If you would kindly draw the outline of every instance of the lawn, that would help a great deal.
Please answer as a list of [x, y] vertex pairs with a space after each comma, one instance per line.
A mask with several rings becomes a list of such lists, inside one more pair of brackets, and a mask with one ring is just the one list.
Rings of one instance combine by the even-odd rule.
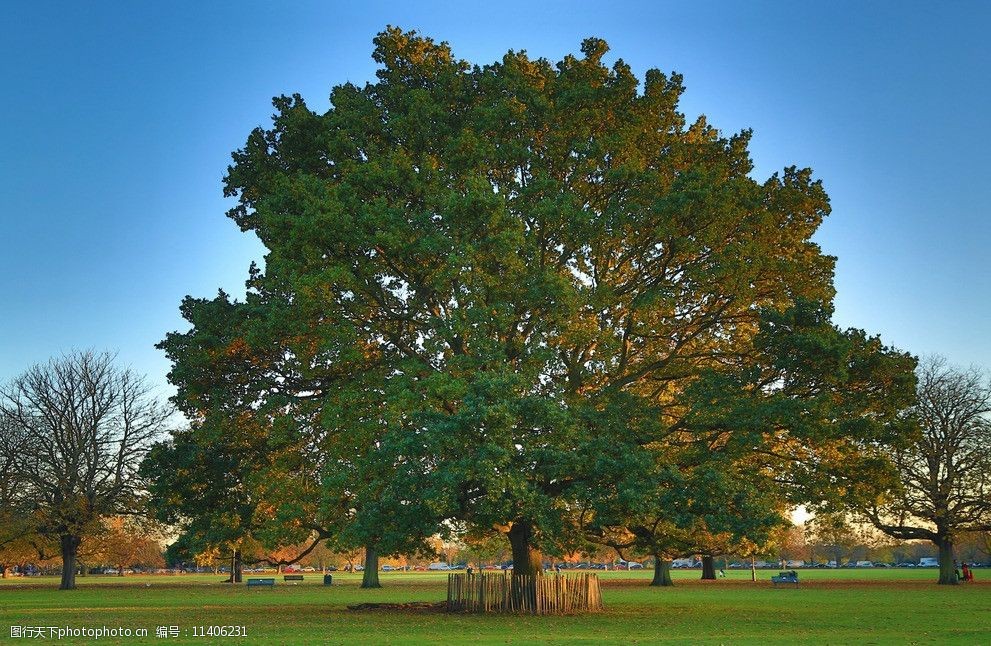
[[[700, 583], [698, 570], [675, 571], [675, 588], [648, 588], [650, 572], [602, 572], [605, 613], [566, 617], [469, 616], [407, 611], [350, 611], [346, 605], [367, 602], [440, 601], [445, 596], [446, 575], [439, 573], [382, 573], [382, 590], [359, 590], [359, 575], [336, 575], [333, 587], [322, 587], [319, 575], [308, 575], [302, 584], [283, 583], [279, 576], [275, 588], [259, 589], [219, 584], [221, 577], [208, 575], [103, 577], [82, 577], [77, 591], [57, 592], [57, 578], [0, 580], [0, 640], [11, 643], [40, 640], [11, 639], [10, 626], [92, 628], [104, 626], [148, 630], [148, 637], [102, 638], [98, 643], [289, 643], [294, 644], [375, 643], [695, 643], [730, 644], [803, 643], [836, 644], [991, 644], [991, 570], [976, 570], [977, 583], [949, 588], [933, 584], [935, 570], [878, 570], [800, 571], [801, 588], [774, 589], [769, 583], [770, 571], [758, 571], [759, 583], [749, 582], [749, 571], [729, 571], [726, 580]], [[199, 626], [244, 625], [248, 638], [205, 638], [192, 636]], [[178, 626], [180, 637], [155, 637], [158, 626]], [[93, 638], [69, 639], [59, 643], [93, 643]]]

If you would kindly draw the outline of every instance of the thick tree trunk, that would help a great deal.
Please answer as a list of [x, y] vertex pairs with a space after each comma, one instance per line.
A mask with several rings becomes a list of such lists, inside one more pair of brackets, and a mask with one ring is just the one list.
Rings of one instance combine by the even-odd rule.
[[667, 587], [674, 586], [670, 571], [672, 562], [667, 559], [663, 559], [655, 555], [654, 568], [654, 575], [650, 586], [656, 586]]
[[528, 575], [537, 576], [542, 574], [542, 554], [533, 544], [534, 535], [533, 527], [529, 521], [519, 520], [513, 523], [508, 534], [512, 550], [513, 570], [513, 575]]
[[62, 575], [59, 590], [71, 590], [76, 588], [75, 579], [77, 563], [77, 554], [80, 541], [79, 536], [69, 535], [60, 536], [62, 563]]
[[946, 537], [937, 540], [936, 543], [939, 550], [939, 578], [938, 583], [942, 585], [955, 585], [959, 583], [956, 574], [956, 565], [953, 558], [953, 544], [952, 539]]
[[517, 579], [518, 585], [513, 585], [514, 604], [518, 607], [535, 607], [537, 591], [536, 577], [543, 575], [542, 561], [542, 554], [534, 545], [534, 528], [528, 520], [518, 520], [513, 522], [508, 534], [511, 546], [513, 561], [513, 577], [534, 577], [530, 579]]
[[378, 553], [374, 547], [368, 546], [365, 552], [364, 568], [361, 588], [380, 588], [382, 587], [379, 581]]
[[241, 551], [237, 548], [232, 557], [232, 568], [231, 575], [233, 583], [241, 583], [243, 580], [243, 560]]
[[714, 557], [711, 555], [702, 555], [702, 571], [701, 580], [716, 580], [716, 577], [714, 563]]
[[3, 564], [0, 564], [0, 578], [4, 579], [8, 578], [8, 569], [7, 565]]

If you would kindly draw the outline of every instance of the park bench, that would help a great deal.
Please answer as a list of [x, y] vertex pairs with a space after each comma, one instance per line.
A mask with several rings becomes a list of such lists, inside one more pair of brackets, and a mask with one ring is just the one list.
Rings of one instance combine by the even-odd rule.
[[247, 587], [260, 586], [274, 586], [275, 582], [275, 578], [249, 578], [247, 581]]
[[284, 581], [303, 581], [305, 577], [301, 574], [288, 574], [284, 576]]
[[780, 584], [793, 584], [797, 587], [799, 583], [797, 571], [789, 571], [779, 572], [778, 576], [772, 576], [771, 579], [773, 586], [776, 587]]

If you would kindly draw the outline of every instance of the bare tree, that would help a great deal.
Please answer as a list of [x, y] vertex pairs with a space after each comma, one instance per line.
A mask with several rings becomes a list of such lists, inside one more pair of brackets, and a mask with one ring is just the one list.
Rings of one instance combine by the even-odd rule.
[[960, 370], [950, 367], [942, 358], [928, 358], [918, 368], [918, 393], [914, 412], [919, 425], [919, 433], [914, 441], [906, 446], [893, 447], [892, 458], [900, 474], [901, 488], [884, 504], [867, 510], [867, 516], [878, 529], [895, 538], [929, 540], [938, 547], [940, 568], [939, 584], [957, 584], [953, 561], [954, 540], [965, 532], [991, 531], [991, 378], [984, 372], [975, 368]]
[[20, 483], [15, 469], [17, 458], [21, 451], [23, 430], [13, 425], [12, 421], [0, 414], [0, 551], [12, 544], [25, 545], [33, 530], [31, 509], [21, 507]]
[[83, 537], [103, 516], [136, 513], [143, 489], [136, 470], [151, 441], [162, 433], [172, 410], [153, 397], [147, 383], [129, 370], [116, 368], [111, 353], [80, 352], [56, 358], [35, 366], [0, 389], [0, 461], [8, 470], [5, 476], [13, 486], [9, 505], [21, 518], [31, 518], [36, 533], [59, 540], [64, 568], [60, 589], [74, 589], [78, 549]]

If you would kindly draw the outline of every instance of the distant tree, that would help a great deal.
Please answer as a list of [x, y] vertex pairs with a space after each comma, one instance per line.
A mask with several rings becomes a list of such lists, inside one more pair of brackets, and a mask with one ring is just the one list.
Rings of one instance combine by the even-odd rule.
[[34, 535], [23, 535], [15, 539], [4, 542], [0, 547], [0, 578], [7, 578], [9, 571], [14, 567], [45, 560], [57, 552], [56, 545], [40, 536]]
[[12, 508], [32, 519], [34, 533], [59, 540], [63, 566], [60, 589], [74, 589], [77, 555], [82, 538], [105, 516], [138, 512], [144, 487], [136, 469], [152, 441], [163, 433], [172, 409], [157, 400], [146, 382], [129, 370], [115, 367], [113, 355], [81, 352], [54, 359], [45, 364], [35, 366], [0, 389], [0, 416], [3, 420], [0, 461], [12, 460], [5, 476], [13, 480]]
[[339, 552], [346, 565], [347, 570], [353, 572], [356, 564], [363, 556], [363, 550], [362, 550], [353, 547], [340, 550]]
[[848, 558], [861, 539], [860, 535], [850, 523], [846, 515], [837, 513], [831, 514], [824, 513], [817, 515], [807, 523], [808, 541], [826, 556], [827, 561], [834, 561], [837, 567], [844, 563], [844, 557]]
[[911, 542], [899, 540], [892, 540], [889, 549], [891, 557], [891, 562], [897, 565], [904, 563], [913, 563], [916, 559], [913, 558], [914, 553], [913, 549], [914, 545]]
[[264, 438], [255, 425], [247, 424], [218, 423], [213, 419], [194, 419], [192, 427], [173, 431], [170, 438], [154, 445], [140, 466], [141, 473], [149, 482], [149, 510], [157, 520], [174, 527], [180, 534], [170, 547], [170, 553], [180, 560], [189, 561], [199, 554], [216, 552], [219, 559], [228, 559], [232, 568], [232, 582], [240, 582], [243, 562], [241, 544], [251, 538], [256, 525], [254, 518], [257, 505], [253, 476], [259, 469], [259, 463], [267, 457]]
[[320, 521], [335, 550], [363, 548], [364, 562], [361, 588], [379, 588], [379, 557], [403, 557], [418, 554], [434, 554], [426, 541], [437, 533], [450, 534], [421, 488], [423, 463], [402, 450], [403, 443], [395, 440], [404, 432], [407, 413], [401, 409], [406, 397], [396, 397], [378, 370], [371, 370], [338, 384], [328, 384], [319, 407], [320, 423], [310, 426], [313, 443], [321, 451], [320, 492], [314, 498], [320, 500]]
[[193, 555], [193, 560], [197, 567], [212, 569], [214, 574], [218, 573], [221, 562], [221, 555], [220, 548], [216, 546], [210, 546]]
[[338, 553], [332, 550], [326, 541], [321, 541], [315, 548], [310, 551], [304, 559], [299, 562], [303, 564], [314, 567], [322, 571], [331, 566], [335, 566], [343, 562], [342, 556]]
[[457, 556], [458, 560], [468, 563], [474, 562], [478, 568], [482, 568], [486, 562], [506, 560], [507, 552], [507, 547], [504, 536], [492, 528], [485, 532], [480, 528], [471, 528], [462, 539], [462, 547]]
[[991, 531], [991, 388], [991, 376], [977, 369], [961, 370], [948, 365], [943, 358], [933, 357], [921, 363], [918, 370], [917, 402], [911, 412], [919, 427], [919, 434], [911, 441], [887, 447], [900, 476], [900, 486], [890, 495], [880, 498], [880, 503], [866, 506], [863, 514], [880, 530], [897, 539], [920, 539], [932, 542], [939, 550], [939, 584], [957, 584], [953, 563], [955, 542], [963, 533]]
[[780, 512], [775, 508], [776, 498], [758, 492], [746, 476], [710, 456], [692, 469], [683, 463], [680, 468], [669, 463], [659, 469], [629, 463], [626, 476], [608, 497], [599, 493], [595, 498], [598, 505], [587, 526], [591, 540], [613, 547], [626, 559], [634, 551], [652, 555], [654, 562], [654, 576], [651, 586], [671, 586], [670, 566], [674, 559], [700, 553], [707, 555], [731, 552], [743, 541], [766, 541], [771, 530], [783, 521]]
[[974, 551], [978, 556], [978, 560], [986, 564], [991, 564], [991, 531], [973, 533], [970, 537], [970, 541], [974, 547]]
[[804, 526], [788, 525], [778, 530], [774, 535], [772, 545], [776, 553], [778, 560], [784, 562], [795, 560], [807, 560], [810, 558], [809, 551], [809, 547], [806, 539]]
[[111, 516], [103, 519], [91, 540], [92, 544], [88, 549], [92, 554], [90, 561], [101, 562], [115, 568], [120, 576], [124, 576], [126, 569], [132, 567], [164, 567], [163, 548], [159, 538], [159, 531], [144, 519], [132, 516]]

